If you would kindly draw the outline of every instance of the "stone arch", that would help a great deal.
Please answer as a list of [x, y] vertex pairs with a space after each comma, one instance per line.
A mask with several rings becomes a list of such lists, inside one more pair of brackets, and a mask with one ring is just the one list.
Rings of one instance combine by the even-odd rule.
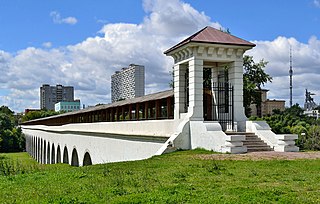
[[92, 162], [91, 157], [89, 153], [90, 152], [87, 152], [84, 154], [83, 165], [84, 166], [92, 165]]
[[31, 151], [31, 155], [33, 158], [34, 152], [34, 138], [35, 137], [31, 136], [31, 149], [32, 147]]
[[47, 164], [50, 164], [51, 160], [50, 159], [50, 142], [48, 142], [47, 149]]
[[36, 156], [36, 160], [39, 161], [39, 155], [40, 143], [39, 145], [40, 141], [39, 143], [40, 139], [41, 138], [37, 137], [37, 142], [36, 140], [37, 144], [36, 149], [37, 151]]
[[46, 152], [47, 154], [47, 149], [45, 148], [47, 148], [46, 144], [46, 140], [44, 140], [43, 153], [43, 163], [46, 164], [47, 159], [46, 154], [47, 156]]
[[71, 162], [71, 166], [79, 166], [79, 162], [78, 155], [76, 148], [74, 148], [72, 152]]
[[40, 146], [40, 139], [41, 138], [37, 137], [37, 155], [36, 160], [39, 162]]
[[63, 163], [69, 164], [68, 150], [66, 146], [64, 147], [63, 156]]
[[57, 150], [56, 163], [61, 163], [61, 155], [60, 146], [58, 143]]
[[41, 137], [40, 144], [40, 163], [43, 163], [43, 140]]
[[51, 159], [51, 164], [55, 164], [55, 147], [53, 142], [52, 144], [52, 148], [51, 152], [52, 150]]

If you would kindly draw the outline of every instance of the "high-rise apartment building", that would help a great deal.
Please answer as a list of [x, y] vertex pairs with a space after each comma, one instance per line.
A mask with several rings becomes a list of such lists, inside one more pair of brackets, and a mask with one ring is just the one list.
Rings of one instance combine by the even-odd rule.
[[55, 110], [55, 104], [59, 102], [73, 102], [74, 100], [74, 88], [71, 86], [64, 86], [59, 84], [55, 86], [51, 86], [47, 84], [43, 84], [41, 88], [40, 86], [40, 108], [43, 109], [51, 110]]
[[144, 66], [132, 64], [128, 65], [130, 66], [124, 68], [123, 67], [121, 71], [116, 71], [111, 77], [111, 96], [112, 102], [115, 102], [120, 100], [129, 99], [142, 96], [145, 94], [145, 70]]

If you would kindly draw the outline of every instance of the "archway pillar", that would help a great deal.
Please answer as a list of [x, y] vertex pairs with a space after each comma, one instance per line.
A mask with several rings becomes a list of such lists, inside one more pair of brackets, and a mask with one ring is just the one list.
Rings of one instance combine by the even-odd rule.
[[189, 101], [188, 114], [190, 118], [190, 120], [197, 121], [203, 121], [203, 60], [201, 59], [197, 59], [194, 57], [188, 62], [189, 66]]
[[185, 64], [175, 64], [174, 67], [174, 97], [175, 101], [174, 106], [174, 118], [176, 119], [180, 119], [180, 114], [186, 112], [185, 109], [186, 98], [185, 97], [185, 78], [187, 69], [187, 65]]
[[246, 130], [245, 124], [248, 119], [245, 115], [245, 112], [243, 104], [243, 58], [241, 53], [241, 57], [239, 57], [235, 58], [233, 62], [231, 63], [229, 68], [228, 73], [229, 82], [233, 85], [234, 89], [233, 93], [234, 97], [234, 121], [236, 122], [238, 131], [245, 132]]

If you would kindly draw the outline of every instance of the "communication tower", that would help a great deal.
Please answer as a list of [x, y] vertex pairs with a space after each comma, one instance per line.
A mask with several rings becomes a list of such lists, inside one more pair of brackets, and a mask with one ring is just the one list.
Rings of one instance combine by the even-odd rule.
[[292, 87], [293, 89], [292, 80], [293, 71], [292, 68], [292, 50], [290, 45], [290, 67], [289, 71], [290, 81], [290, 107], [292, 107]]

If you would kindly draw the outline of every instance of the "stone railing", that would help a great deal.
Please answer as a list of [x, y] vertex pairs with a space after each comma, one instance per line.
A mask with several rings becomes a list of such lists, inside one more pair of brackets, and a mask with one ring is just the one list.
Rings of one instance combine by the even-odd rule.
[[274, 149], [274, 151], [283, 152], [295, 152], [299, 151], [299, 149], [295, 144], [295, 140], [298, 139], [298, 136], [293, 134], [285, 134], [277, 135], [271, 131], [271, 129], [269, 125], [264, 121], [247, 121], [246, 124], [246, 132], [252, 132], [256, 134], [260, 139], [267, 143], [270, 147]]

